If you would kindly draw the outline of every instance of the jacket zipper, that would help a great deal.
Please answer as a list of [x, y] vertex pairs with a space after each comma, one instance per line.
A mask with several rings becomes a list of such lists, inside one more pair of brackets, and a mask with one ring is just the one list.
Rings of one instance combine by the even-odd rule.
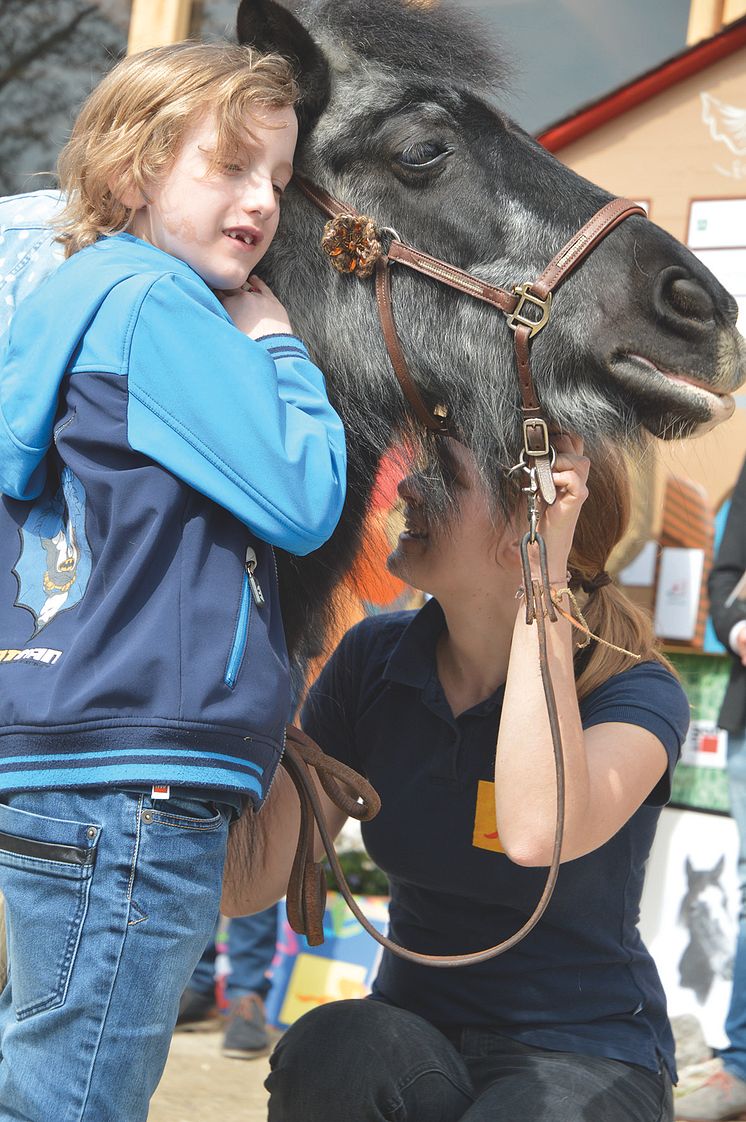
[[254, 574], [257, 563], [256, 553], [250, 545], [246, 550], [243, 579], [239, 609], [233, 641], [224, 676], [224, 682], [230, 689], [234, 688], [243, 660], [246, 648], [251, 618], [252, 603], [256, 603], [257, 607], [263, 607], [265, 600], [261, 587]]

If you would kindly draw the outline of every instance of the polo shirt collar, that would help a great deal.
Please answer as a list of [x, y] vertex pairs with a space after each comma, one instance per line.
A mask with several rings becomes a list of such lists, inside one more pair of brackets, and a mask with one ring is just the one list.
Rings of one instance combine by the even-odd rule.
[[[446, 626], [445, 616], [441, 607], [435, 599], [430, 599], [413, 617], [407, 625], [396, 643], [383, 671], [383, 678], [422, 690], [423, 698], [430, 708], [452, 721], [450, 710], [437, 675], [436, 658], [436, 645], [439, 637]], [[488, 715], [502, 704], [505, 686], [501, 684], [493, 694], [461, 715], [477, 716]]]
[[393, 681], [417, 688], [425, 688], [435, 669], [436, 643], [445, 626], [445, 618], [441, 607], [437, 601], [431, 598], [413, 617], [400, 636], [386, 664], [383, 674], [384, 679]]

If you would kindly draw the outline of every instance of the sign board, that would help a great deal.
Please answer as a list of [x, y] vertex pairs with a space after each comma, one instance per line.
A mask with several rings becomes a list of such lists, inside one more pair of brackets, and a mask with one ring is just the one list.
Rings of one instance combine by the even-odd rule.
[[664, 547], [661, 553], [656, 596], [655, 621], [655, 632], [659, 638], [674, 640], [691, 640], [695, 635], [700, 599], [704, 561], [704, 550]]

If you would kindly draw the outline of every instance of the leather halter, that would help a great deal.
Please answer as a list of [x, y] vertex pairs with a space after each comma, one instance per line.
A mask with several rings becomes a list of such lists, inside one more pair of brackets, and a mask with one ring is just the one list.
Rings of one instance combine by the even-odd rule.
[[[523, 423], [523, 461], [535, 465], [542, 496], [548, 504], [554, 501], [555, 491], [552, 479], [548, 423], [543, 416], [531, 371], [529, 343], [548, 323], [554, 292], [600, 241], [627, 217], [647, 214], [642, 207], [628, 199], [616, 198], [607, 203], [563, 246], [535, 281], [516, 284], [511, 290], [492, 284], [407, 244], [388, 226], [375, 232], [390, 237], [386, 251], [381, 250], [375, 261], [375, 285], [378, 313], [389, 358], [404, 395], [421, 423], [435, 434], [451, 435], [447, 406], [439, 404], [430, 410], [409, 371], [393, 315], [390, 268], [393, 263], [404, 265], [447, 286], [493, 306], [506, 316], [508, 326], [513, 332]], [[324, 190], [297, 174], [293, 180], [305, 196], [333, 222], [343, 216], [364, 217], [348, 204], [340, 202]]]
[[[381, 803], [373, 787], [355, 772], [325, 754], [303, 731], [289, 725], [282, 763], [297, 790], [301, 811], [301, 827], [287, 892], [287, 910], [290, 926], [313, 946], [323, 943], [323, 918], [326, 887], [322, 867], [314, 861], [314, 818], [340, 891], [357, 920], [376, 941], [396, 955], [413, 962], [436, 967], [457, 967], [485, 961], [513, 948], [538, 923], [551, 898], [559, 871], [564, 823], [564, 767], [558, 713], [549, 671], [542, 594], [546, 595], [547, 615], [551, 622], [557, 619], [551, 599], [545, 544], [533, 527], [522, 539], [521, 554], [526, 594], [526, 622], [537, 623], [540, 667], [554, 752], [557, 789], [557, 813], [553, 854], [542, 894], [532, 914], [512, 936], [487, 949], [465, 954], [433, 955], [411, 951], [378, 932], [359, 908], [344, 877], [309, 770], [312, 766], [329, 798], [349, 816], [365, 822], [376, 815]], [[402, 242], [391, 228], [373, 229], [376, 300], [388, 355], [403, 393], [422, 424], [435, 434], [449, 435], [448, 410], [443, 404], [430, 411], [409, 371], [394, 320], [391, 298], [390, 266], [395, 261], [503, 311], [513, 332], [523, 417], [522, 467], [533, 469], [545, 502], [554, 502], [549, 427], [541, 409], [531, 373], [529, 342], [548, 322], [553, 292], [610, 231], [630, 215], [645, 215], [644, 209], [630, 200], [617, 198], [603, 206], [563, 247], [535, 281], [518, 284], [511, 291], [487, 282]], [[334, 221], [344, 216], [371, 221], [298, 175], [294, 181], [309, 200]], [[537, 542], [541, 560], [542, 580], [533, 579], [527, 552], [529, 542]], [[385, 253], [379, 235], [391, 236]]]

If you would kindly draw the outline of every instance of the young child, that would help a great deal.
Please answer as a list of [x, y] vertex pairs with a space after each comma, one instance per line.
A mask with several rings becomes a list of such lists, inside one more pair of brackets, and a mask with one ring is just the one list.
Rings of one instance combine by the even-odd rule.
[[130, 57], [115, 68], [87, 100], [59, 162], [67, 203], [59, 221], [68, 259], [19, 305], [0, 350], [0, 883], [9, 914], [11, 980], [0, 999], [0, 1117], [39, 1122], [143, 1122], [162, 1071], [182, 992], [215, 926], [229, 821], [247, 800], [260, 807], [281, 756], [289, 699], [288, 670], [272, 545], [303, 555], [328, 539], [342, 510], [346, 450], [341, 422], [327, 401], [322, 375], [292, 332], [285, 310], [254, 272], [277, 228], [280, 198], [290, 179], [296, 135], [295, 84], [286, 61], [238, 46], [183, 44]]

